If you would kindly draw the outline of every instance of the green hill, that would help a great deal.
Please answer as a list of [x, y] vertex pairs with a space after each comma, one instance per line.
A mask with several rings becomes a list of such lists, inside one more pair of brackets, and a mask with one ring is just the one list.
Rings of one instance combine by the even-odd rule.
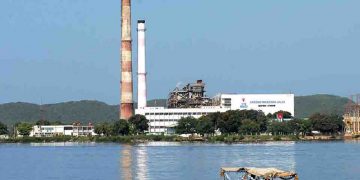
[[[61, 103], [51, 104], [47, 104], [42, 106], [35, 104], [24, 103], [20, 102], [14, 103], [9, 103], [0, 105], [0, 121], [9, 124], [13, 124], [17, 122], [35, 122], [40, 119], [42, 113], [46, 120], [53, 121], [57, 120], [66, 123], [71, 123], [75, 121], [79, 121], [83, 123], [93, 122], [108, 121], [112, 121], [117, 119], [118, 115], [118, 106], [108, 105], [102, 102], [85, 100], [83, 101], [74, 101]], [[40, 109], [43, 109], [43, 113], [40, 112]]]
[[[97, 101], [91, 101], [85, 100], [83, 101], [75, 101], [52, 104], [47, 104], [42, 106], [35, 104], [19, 102], [13, 103], [0, 104], [0, 122], [10, 125], [14, 124], [17, 122], [35, 122], [40, 119], [41, 114], [40, 111], [41, 107], [44, 110], [43, 113], [46, 119], [50, 121], [60, 121], [66, 123], [71, 123], [75, 121], [79, 121], [85, 124], [92, 121], [93, 123], [105, 121], [114, 121], [118, 119], [118, 113], [119, 105], [109, 105], [105, 103]], [[313, 113], [317, 112], [343, 114], [344, 107], [348, 100], [342, 97], [330, 95], [312, 95], [310, 96], [303, 96], [295, 97], [295, 115], [300, 118], [307, 117]], [[155, 100], [148, 101], [148, 106], [160, 106], [164, 107], [166, 104], [166, 99], [157, 99]]]
[[299, 96], [295, 97], [295, 113], [296, 117], [303, 118], [309, 117], [312, 114], [317, 112], [329, 114], [343, 114], [346, 103], [347, 105], [348, 99], [343, 97], [323, 94], [324, 95], [321, 95]]

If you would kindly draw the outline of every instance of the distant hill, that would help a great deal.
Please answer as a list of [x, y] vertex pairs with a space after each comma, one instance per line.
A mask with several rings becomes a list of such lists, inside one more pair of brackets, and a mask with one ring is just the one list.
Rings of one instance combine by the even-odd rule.
[[53, 121], [58, 120], [65, 123], [71, 123], [75, 121], [79, 121], [83, 123], [93, 122], [108, 121], [112, 121], [117, 119], [118, 115], [118, 106], [107, 105], [107, 104], [102, 102], [96, 101], [91, 101], [86, 100], [82, 101], [74, 101], [61, 103], [51, 104], [47, 104], [40, 107], [40, 105], [20, 102], [14, 103], [9, 103], [0, 105], [0, 121], [9, 124], [13, 124], [17, 122], [35, 122], [40, 119], [41, 114], [40, 109], [44, 110], [44, 115], [46, 120]]
[[[42, 108], [44, 111], [45, 118], [50, 121], [54, 121], [57, 120], [66, 123], [71, 123], [75, 121], [79, 121], [85, 124], [89, 122], [95, 123], [105, 121], [114, 121], [118, 119], [118, 113], [119, 105], [109, 105], [104, 102], [84, 100], [82, 101], [75, 101], [60, 103], [43, 105]], [[330, 95], [312, 95], [310, 96], [303, 96], [295, 97], [295, 115], [300, 118], [308, 117], [313, 113], [317, 112], [343, 114], [344, 107], [348, 100], [342, 97]], [[0, 104], [0, 122], [10, 125], [14, 124], [17, 122], [35, 122], [40, 119], [40, 105], [28, 103], [18, 102], [16, 103], [12, 103]], [[166, 99], [157, 99], [148, 101], [148, 106], [155, 106], [166, 107]]]
[[325, 94], [323, 95], [322, 95], [299, 96], [295, 97], [295, 113], [296, 117], [303, 118], [309, 117], [312, 114], [318, 112], [329, 114], [343, 114], [346, 103], [347, 105], [348, 99], [343, 97], [331, 95], [327, 95]]

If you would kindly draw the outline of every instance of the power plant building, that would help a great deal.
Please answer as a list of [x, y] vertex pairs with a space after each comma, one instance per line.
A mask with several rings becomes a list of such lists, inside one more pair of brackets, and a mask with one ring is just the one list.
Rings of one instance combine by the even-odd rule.
[[170, 134], [174, 133], [174, 128], [177, 124], [178, 120], [182, 118], [191, 116], [197, 118], [212, 113], [221, 112], [225, 112], [229, 110], [262, 110], [265, 114], [272, 113], [272, 114], [279, 111], [287, 111], [294, 115], [294, 94], [221, 94], [214, 98], [214, 101], [220, 102], [220, 104], [213, 106], [204, 106], [193, 108], [175, 108], [153, 107], [147, 107], [135, 110], [135, 113], [143, 115], [149, 120], [149, 133], [153, 133], [156, 134], [161, 133]]
[[168, 134], [172, 134], [177, 123], [181, 118], [190, 116], [197, 118], [212, 113], [221, 112], [225, 112], [229, 110], [262, 110], [265, 114], [281, 111], [287, 111], [294, 115], [294, 94], [221, 94], [211, 98], [207, 97], [205, 93], [205, 84], [202, 80], [198, 80], [194, 83], [190, 83], [182, 87], [177, 87], [168, 94], [167, 107], [147, 107], [146, 73], [145, 34], [146, 30], [145, 25], [145, 20], [139, 20], [137, 25], [138, 47], [138, 106], [135, 110], [135, 114], [145, 115], [149, 122], [149, 133], [156, 134], [163, 133]]

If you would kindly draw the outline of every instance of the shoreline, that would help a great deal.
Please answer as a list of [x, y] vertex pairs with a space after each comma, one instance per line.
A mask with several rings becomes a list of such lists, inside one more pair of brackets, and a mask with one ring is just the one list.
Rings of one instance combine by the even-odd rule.
[[195, 142], [204, 143], [224, 143], [228, 144], [245, 143], [253, 143], [276, 142], [284, 142], [288, 141], [299, 142], [323, 142], [332, 141], [355, 140], [359, 140], [358, 138], [346, 139], [341, 136], [311, 136], [301, 137], [293, 135], [273, 136], [255, 136], [227, 135], [217, 136], [202, 138], [197, 137], [195, 138], [187, 138], [176, 136], [152, 135], [140, 135], [138, 136], [100, 136], [78, 137], [66, 136], [44, 137], [20, 137], [4, 139], [0, 139], [0, 144], [11, 143], [57, 143], [55, 142], [64, 143], [68, 142], [83, 143], [108, 143], [131, 144], [135, 144], [153, 142], [182, 142], [191, 143]]

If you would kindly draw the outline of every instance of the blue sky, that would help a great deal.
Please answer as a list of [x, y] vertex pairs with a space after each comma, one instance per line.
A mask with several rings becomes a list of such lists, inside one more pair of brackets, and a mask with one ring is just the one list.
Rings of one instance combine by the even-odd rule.
[[[278, 0], [232, 0], [222, 1], [200, 0], [133, 0], [133, 44], [134, 76], [136, 72], [136, 36], [135, 27], [137, 19], [147, 19], [147, 52], [148, 94], [149, 98], [166, 98], [169, 92], [179, 83], [185, 84], [202, 78], [207, 84], [208, 95], [212, 96], [220, 92], [227, 93], [283, 93], [292, 92], [298, 95], [305, 95], [323, 93], [347, 96], [360, 91], [360, 10], [360, 0], [304, 0], [300, 1]], [[92, 0], [0, 0], [0, 103], [19, 101], [38, 103], [51, 103], [82, 99], [99, 100], [111, 104], [119, 104], [120, 61], [120, 0], [108, 0], [104, 1]]]

